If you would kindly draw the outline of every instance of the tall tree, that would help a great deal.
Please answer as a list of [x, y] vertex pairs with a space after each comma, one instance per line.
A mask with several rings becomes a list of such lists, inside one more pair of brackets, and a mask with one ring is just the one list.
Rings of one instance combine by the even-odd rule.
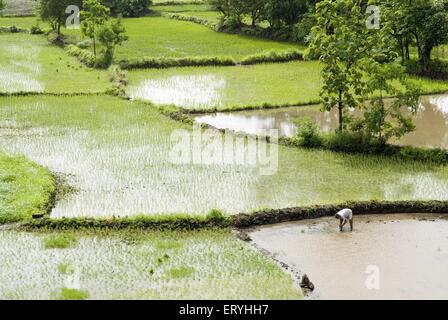
[[59, 37], [61, 33], [61, 28], [64, 24], [67, 18], [66, 8], [71, 5], [76, 5], [81, 7], [82, 0], [40, 0], [39, 13], [42, 20], [49, 22], [53, 30], [58, 32], [57, 33]]
[[5, 7], [6, 7], [6, 5], [4, 1], [5, 0], [0, 0], [0, 15], [2, 11]]
[[321, 98], [324, 109], [328, 111], [336, 107], [338, 111], [339, 121], [339, 131], [343, 131], [345, 127], [344, 115], [347, 108], [357, 108], [360, 104], [364, 87], [362, 69], [362, 59], [365, 58], [370, 45], [368, 31], [365, 24], [365, 16], [361, 10], [362, 0], [323, 0], [316, 5], [316, 14], [317, 24], [311, 31], [311, 41], [308, 54], [319, 57], [323, 66]]
[[80, 14], [82, 19], [81, 26], [81, 30], [83, 34], [91, 39], [93, 44], [93, 50], [95, 57], [97, 52], [96, 47], [96, 43], [97, 29], [106, 22], [109, 18], [109, 10], [106, 6], [102, 5], [99, 0], [83, 0], [83, 9]]

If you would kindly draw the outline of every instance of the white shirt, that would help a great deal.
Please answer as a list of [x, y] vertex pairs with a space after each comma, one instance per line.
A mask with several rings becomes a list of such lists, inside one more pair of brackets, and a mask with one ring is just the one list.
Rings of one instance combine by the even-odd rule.
[[351, 220], [353, 217], [353, 213], [351, 209], [344, 209], [340, 211], [339, 211], [336, 215], [340, 217], [341, 219], [346, 220]]

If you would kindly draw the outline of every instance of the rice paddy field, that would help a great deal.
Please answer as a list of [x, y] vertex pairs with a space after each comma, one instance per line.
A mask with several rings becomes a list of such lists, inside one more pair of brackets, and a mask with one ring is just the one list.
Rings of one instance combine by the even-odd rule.
[[73, 233], [31, 233], [8, 231], [0, 231], [0, 299], [171, 299], [300, 299], [302, 295], [300, 288], [294, 286], [291, 277], [280, 269], [274, 262], [235, 238], [230, 232], [223, 230], [215, 230], [191, 232], [124, 232], [94, 231], [90, 230]]
[[[349, 200], [360, 200], [447, 199], [448, 167], [432, 167], [422, 163], [403, 163], [391, 159], [280, 147], [278, 164], [269, 164], [279, 169], [272, 175], [262, 175], [262, 169], [267, 166], [259, 164], [228, 165], [226, 161], [218, 164], [175, 164], [171, 152], [173, 144], [172, 136], [173, 130], [180, 129], [191, 132], [190, 127], [164, 117], [153, 107], [137, 102], [131, 102], [107, 96], [91, 96], [87, 97], [0, 97], [1, 138], [0, 148], [12, 154], [23, 154], [54, 172], [64, 174], [78, 191], [73, 195], [59, 202], [52, 213], [52, 217], [102, 217], [183, 213], [195, 215], [205, 215], [214, 207], [230, 214], [251, 211], [262, 208], [280, 208], [300, 205], [334, 203]], [[353, 184], [344, 183], [347, 176], [352, 177]]]
[[[49, 213], [49, 219], [76, 218], [111, 218], [144, 216], [173, 218], [177, 216], [204, 217], [214, 209], [230, 215], [258, 210], [369, 200], [448, 200], [448, 167], [387, 157], [337, 153], [328, 151], [286, 147], [264, 141], [258, 144], [259, 151], [250, 150], [249, 142], [231, 133], [220, 133], [175, 120], [163, 114], [161, 106], [173, 105], [189, 110], [209, 112], [265, 106], [297, 106], [318, 102], [321, 85], [320, 75], [321, 67], [317, 61], [298, 61], [282, 63], [262, 63], [250, 66], [198, 67], [129, 70], [126, 74], [126, 98], [111, 95], [112, 84], [109, 71], [89, 68], [66, 54], [63, 49], [49, 44], [45, 35], [0, 32], [0, 225], [0, 299], [302, 299], [303, 295], [293, 278], [268, 257], [240, 240], [229, 229], [207, 229], [195, 231], [155, 231], [91, 229], [57, 231], [43, 230], [31, 232], [17, 226], [4, 224], [30, 220], [32, 215]], [[123, 19], [130, 40], [116, 50], [115, 62], [140, 58], [167, 58], [226, 57], [239, 61], [250, 55], [304, 49], [302, 45], [218, 32], [196, 23], [174, 20], [155, 14], [139, 18]], [[176, 13], [217, 21], [219, 15], [202, 2], [184, 0], [182, 5], [155, 0], [152, 9], [160, 13]], [[11, 1], [5, 17], [0, 17], [0, 26], [15, 26], [27, 29], [36, 24], [37, 17], [14, 17], [28, 14], [26, 0]], [[448, 92], [448, 82], [413, 78], [428, 93]], [[72, 44], [83, 40], [79, 30], [62, 30]], [[190, 161], [180, 162], [179, 146], [189, 146]], [[265, 156], [264, 161], [252, 162], [253, 154]], [[230, 145], [230, 149], [222, 153], [218, 150]], [[236, 156], [244, 160], [240, 163], [235, 161]]]
[[[250, 66], [220, 67], [195, 67], [154, 70], [133, 70], [128, 73], [129, 84], [128, 89], [128, 94], [131, 98], [150, 101], [156, 104], [173, 104], [186, 109], [205, 110], [209, 109], [226, 110], [255, 106], [262, 106], [266, 104], [277, 106], [290, 105], [301, 105], [319, 102], [319, 94], [321, 87], [320, 71], [321, 67], [317, 61], [298, 61], [278, 64], [262, 64]], [[425, 93], [445, 92], [448, 88], [448, 82], [427, 79], [413, 78], [412, 81], [420, 86]]]
[[37, 2], [34, 0], [6, 0], [6, 7], [3, 13], [3, 15], [8, 16], [29, 16], [34, 14], [35, 13], [35, 9]]
[[66, 55], [62, 49], [50, 45], [44, 37], [34, 35], [22, 34], [0, 33], [0, 92], [6, 93], [23, 92], [69, 93], [92, 93], [103, 92], [110, 88], [110, 85], [107, 72], [100, 71], [96, 71], [87, 68], [82, 65], [75, 59]]

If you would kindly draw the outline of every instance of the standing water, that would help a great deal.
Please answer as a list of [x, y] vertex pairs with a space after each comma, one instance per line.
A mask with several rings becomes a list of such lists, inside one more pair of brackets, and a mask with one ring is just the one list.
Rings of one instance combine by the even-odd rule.
[[337, 220], [332, 217], [263, 227], [250, 235], [257, 247], [265, 249], [279, 260], [307, 274], [316, 287], [311, 297], [325, 299], [447, 299], [448, 292], [448, 217], [424, 214], [414, 215], [381, 215], [355, 216], [354, 232], [339, 232]]
[[[317, 105], [310, 107], [295, 107], [275, 109], [222, 113], [198, 116], [195, 120], [201, 123], [206, 123], [221, 129], [228, 129], [253, 134], [257, 133], [260, 130], [278, 129], [280, 135], [291, 137], [297, 132], [297, 125], [293, 122], [299, 118], [308, 117], [317, 123], [324, 132], [328, 132], [337, 128], [338, 122], [338, 116], [336, 110], [331, 112], [322, 112]], [[417, 114], [414, 120], [416, 127], [416, 131], [405, 136], [396, 143], [403, 145], [410, 145], [435, 148], [443, 148], [448, 149], [448, 95], [440, 95], [438, 96], [426, 96], [421, 98]]]

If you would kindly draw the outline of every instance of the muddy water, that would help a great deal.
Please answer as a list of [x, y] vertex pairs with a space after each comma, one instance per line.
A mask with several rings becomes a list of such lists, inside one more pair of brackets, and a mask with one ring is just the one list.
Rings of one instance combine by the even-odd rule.
[[[308, 117], [312, 119], [320, 126], [323, 131], [328, 132], [336, 128], [338, 123], [338, 117], [336, 112], [321, 112], [317, 106], [312, 107], [299, 107], [285, 108], [270, 110], [261, 110], [227, 113], [219, 113], [212, 115], [199, 116], [195, 119], [199, 122], [207, 123], [216, 127], [235, 130], [248, 133], [254, 134], [261, 130], [278, 129], [280, 135], [287, 136], [292, 136], [297, 132], [297, 127], [294, 121], [296, 118]], [[416, 131], [404, 137], [395, 143], [405, 145], [411, 145], [429, 147], [437, 147], [448, 148], [448, 95], [439, 95], [422, 97], [416, 117], [415, 116]]]
[[[339, 232], [336, 220], [332, 217], [263, 227], [255, 231], [250, 235], [256, 246], [267, 250], [279, 260], [308, 275], [317, 288], [310, 297], [324, 299], [448, 299], [448, 216], [419, 214], [415, 215], [375, 215], [355, 217], [355, 232]], [[379, 274], [379, 278], [374, 277]]]

